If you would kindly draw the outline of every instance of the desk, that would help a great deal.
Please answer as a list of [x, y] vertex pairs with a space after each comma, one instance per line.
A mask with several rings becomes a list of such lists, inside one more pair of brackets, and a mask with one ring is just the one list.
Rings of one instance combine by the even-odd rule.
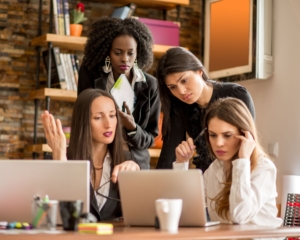
[[114, 223], [114, 233], [111, 235], [81, 234], [74, 232], [67, 232], [60, 234], [31, 234], [27, 233], [15, 234], [0, 234], [0, 240], [41, 240], [39, 239], [47, 240], [93, 240], [100, 239], [128, 239], [201, 239], [211, 240], [224, 239], [232, 239], [236, 240], [241, 239], [286, 237], [287, 236], [291, 237], [300, 236], [300, 227], [282, 227], [278, 228], [270, 227], [265, 227], [249, 225], [231, 225], [223, 224], [204, 228], [200, 227], [194, 227], [186, 228], [188, 227], [179, 228], [178, 234], [169, 234], [158, 230], [152, 227], [124, 227], [123, 223]]

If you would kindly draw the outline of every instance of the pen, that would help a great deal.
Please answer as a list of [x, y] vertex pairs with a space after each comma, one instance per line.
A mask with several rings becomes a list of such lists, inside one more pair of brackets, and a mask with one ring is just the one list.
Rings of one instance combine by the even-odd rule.
[[194, 144], [195, 143], [200, 140], [200, 139], [204, 134], [207, 129], [208, 128], [204, 128], [200, 133], [194, 140]]
[[49, 202], [49, 198], [48, 195], [45, 195], [44, 200], [41, 202], [37, 202], [35, 203], [39, 205], [39, 208], [34, 218], [33, 222], [32, 226], [33, 224], [33, 227], [37, 227], [39, 223], [42, 218], [43, 214], [45, 211], [45, 209], [43, 207], [43, 203], [45, 203]]
[[124, 100], [122, 107], [122, 112], [125, 112], [125, 104], [126, 102]]
[[[204, 128], [200, 133], [194, 140], [194, 144], [200, 140], [200, 139], [204, 134], [207, 129], [208, 128]], [[193, 157], [199, 157], [199, 154], [197, 154]]]

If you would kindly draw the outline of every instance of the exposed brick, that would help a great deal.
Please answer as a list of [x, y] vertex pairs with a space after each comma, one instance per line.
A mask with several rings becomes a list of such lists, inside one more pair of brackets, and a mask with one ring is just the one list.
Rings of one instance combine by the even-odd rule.
[[[39, 0], [31, 0], [29, 4], [27, 0], [1, 0], [0, 5], [0, 159], [15, 158], [19, 158], [32, 159], [32, 154], [25, 151], [26, 144], [33, 144], [34, 114], [34, 101], [28, 100], [28, 94], [35, 89], [36, 71], [36, 52], [35, 48], [30, 46], [31, 39], [37, 35], [38, 18]], [[202, 1], [198, 0], [190, 0], [190, 6], [181, 8], [180, 25], [181, 23], [180, 36], [180, 45], [186, 47], [198, 56], [202, 55], [201, 51], [202, 37], [199, 33], [202, 13]], [[84, 23], [83, 30], [83, 35], [85, 35], [89, 25], [93, 19], [103, 16], [108, 16], [114, 11], [114, 5], [109, 3], [99, 3], [99, 1], [89, 1], [83, 0], [86, 10], [85, 14], [90, 19]], [[70, 125], [72, 113], [73, 103], [54, 101], [50, 101], [50, 110], [57, 118], [61, 119], [63, 125]], [[163, 11], [157, 9], [147, 8], [138, 8], [135, 13], [135, 16], [158, 19], [163, 19]], [[42, 33], [47, 33], [49, 28], [50, 0], [42, 0]], [[44, 143], [44, 133], [40, 116], [42, 112], [46, 109], [44, 100], [39, 101], [37, 136], [37, 143]], [[46, 71], [42, 61], [39, 67], [40, 71], [40, 86], [45, 86], [46, 76]], [[177, 9], [167, 11], [167, 20], [173, 21], [177, 21]], [[148, 72], [153, 74], [156, 67], [158, 59], [156, 58], [152, 68]], [[70, 9], [75, 7], [77, 1], [69, 0]], [[83, 52], [77, 52], [79, 60], [83, 58]], [[44, 155], [40, 154], [37, 158], [42, 159]]]

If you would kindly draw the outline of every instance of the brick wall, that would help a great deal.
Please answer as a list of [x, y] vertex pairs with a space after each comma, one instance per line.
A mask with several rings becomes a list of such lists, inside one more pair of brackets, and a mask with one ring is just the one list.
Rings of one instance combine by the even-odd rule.
[[[27, 1], [21, 0], [0, 0], [0, 159], [15, 158], [31, 158], [31, 153], [26, 151], [26, 144], [33, 144], [34, 110], [34, 102], [31, 100], [27, 100], [29, 92], [35, 89], [36, 84], [35, 79], [36, 67], [36, 52], [34, 48], [30, 46], [30, 40], [37, 35], [38, 17], [38, 0]], [[190, 0], [190, 5], [181, 9], [180, 21], [181, 25], [180, 34], [180, 45], [189, 49], [198, 57], [202, 56], [202, 37], [200, 33], [202, 32], [202, 0]], [[109, 3], [100, 3], [101, 0], [96, 2], [84, 1], [87, 17], [90, 19], [84, 23], [84, 35], [91, 20], [101, 16], [109, 16], [115, 7]], [[62, 120], [63, 125], [70, 125], [73, 103], [55, 101], [51, 101], [50, 109], [54, 116]], [[135, 13], [136, 16], [159, 19], [163, 19], [163, 14], [161, 10], [144, 8], [138, 8]], [[50, 7], [49, 0], [43, 0], [42, 5], [42, 33], [48, 32]], [[40, 83], [41, 87], [45, 85], [46, 73], [42, 60], [39, 67], [41, 72]], [[38, 142], [43, 144], [44, 138], [43, 130], [39, 117], [38, 132]], [[177, 11], [174, 9], [167, 12], [167, 20], [177, 21]], [[40, 101], [39, 106], [39, 116], [45, 108], [45, 101]], [[153, 73], [157, 63], [157, 58], [149, 72]], [[75, 6], [76, 1], [69, 1], [71, 9]]]

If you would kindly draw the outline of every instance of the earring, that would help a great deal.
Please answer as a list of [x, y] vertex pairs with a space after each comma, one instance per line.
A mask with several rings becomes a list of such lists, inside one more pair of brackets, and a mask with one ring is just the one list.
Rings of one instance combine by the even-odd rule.
[[135, 59], [134, 63], [135, 67], [138, 67], [137, 59]]
[[104, 72], [107, 73], [109, 73], [111, 71], [110, 68], [110, 58], [108, 55], [105, 60]]

